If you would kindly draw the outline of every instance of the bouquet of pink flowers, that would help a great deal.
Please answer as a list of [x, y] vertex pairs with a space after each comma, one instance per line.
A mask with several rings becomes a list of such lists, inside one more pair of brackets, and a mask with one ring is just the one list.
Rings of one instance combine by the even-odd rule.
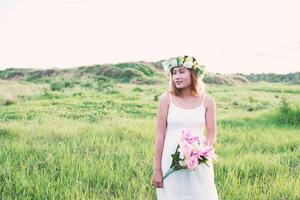
[[217, 160], [217, 156], [213, 147], [209, 145], [205, 145], [204, 143], [205, 141], [198, 136], [192, 134], [192, 131], [189, 129], [184, 129], [186, 130], [182, 130], [181, 140], [177, 146], [175, 153], [171, 155], [173, 159], [170, 168], [164, 176], [163, 179], [165, 179], [168, 175], [177, 170], [182, 169], [187, 169], [192, 170], [196, 168], [199, 164], [203, 163], [209, 166], [207, 162], [210, 161], [215, 161]]

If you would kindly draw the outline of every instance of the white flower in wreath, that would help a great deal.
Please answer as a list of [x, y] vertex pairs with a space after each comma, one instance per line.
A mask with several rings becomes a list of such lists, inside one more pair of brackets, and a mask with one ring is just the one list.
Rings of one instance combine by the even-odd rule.
[[170, 60], [171, 66], [171, 68], [174, 67], [178, 66], [177, 65], [177, 59], [172, 59]]
[[193, 64], [193, 62], [191, 61], [187, 61], [183, 63], [183, 67], [190, 68], [192, 68]]
[[162, 65], [164, 69], [164, 71], [168, 71], [169, 69], [169, 61], [167, 60], [163, 62], [162, 61]]
[[164, 68], [165, 71], [169, 71], [172, 67], [176, 67], [177, 65], [177, 60], [175, 59], [170, 59], [165, 61], [162, 63], [162, 64]]

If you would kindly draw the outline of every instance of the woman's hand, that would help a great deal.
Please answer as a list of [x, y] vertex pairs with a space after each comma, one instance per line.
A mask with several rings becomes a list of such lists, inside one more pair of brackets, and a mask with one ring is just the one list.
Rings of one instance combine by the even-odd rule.
[[208, 138], [207, 137], [204, 143], [204, 145], [213, 146], [214, 144], [214, 142], [213, 142]]
[[157, 188], [162, 188], [163, 186], [163, 177], [162, 170], [156, 169], [155, 169], [153, 173], [152, 180], [152, 185]]

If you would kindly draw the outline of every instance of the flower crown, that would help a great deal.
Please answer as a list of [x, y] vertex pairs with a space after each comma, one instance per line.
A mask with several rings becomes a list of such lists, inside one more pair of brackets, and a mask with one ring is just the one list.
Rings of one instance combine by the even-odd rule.
[[195, 58], [191, 56], [186, 56], [182, 57], [181, 56], [169, 58], [169, 59], [162, 62], [162, 65], [165, 71], [171, 72], [171, 71], [173, 67], [177, 67], [181, 66], [187, 68], [194, 69], [196, 72], [197, 76], [203, 78], [204, 76], [204, 68], [199, 65]]

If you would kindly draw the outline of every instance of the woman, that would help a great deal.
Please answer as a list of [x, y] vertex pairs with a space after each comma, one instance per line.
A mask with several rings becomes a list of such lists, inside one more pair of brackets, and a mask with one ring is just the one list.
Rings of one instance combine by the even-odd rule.
[[[201, 68], [194, 57], [184, 56], [169, 59], [163, 63], [164, 68], [170, 72], [170, 90], [161, 95], [159, 99], [159, 103], [157, 115], [157, 132], [155, 148], [155, 152], [154, 167], [152, 179], [152, 184], [156, 189], [157, 200], [217, 200], [218, 198], [216, 187], [214, 181], [214, 169], [211, 161], [210, 168], [204, 164], [198, 165], [195, 170], [191, 171], [187, 169], [181, 169], [174, 172], [163, 180], [163, 178], [172, 163], [172, 155], [175, 151], [180, 138], [181, 129], [187, 128], [191, 129], [193, 133], [198, 135], [204, 139], [206, 145], [214, 145], [216, 141], [216, 127], [215, 102], [212, 97], [204, 93], [204, 85], [202, 81], [203, 77], [203, 68]], [[205, 126], [207, 131], [207, 135], [204, 135], [204, 130]]]

